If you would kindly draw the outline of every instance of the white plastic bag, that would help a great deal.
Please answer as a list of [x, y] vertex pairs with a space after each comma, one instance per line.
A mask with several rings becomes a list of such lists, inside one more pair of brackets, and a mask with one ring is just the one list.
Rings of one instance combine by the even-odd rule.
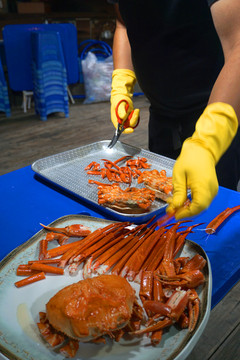
[[112, 77], [113, 67], [113, 62], [112, 55], [100, 61], [93, 52], [88, 52], [86, 58], [82, 62], [82, 68], [84, 83], [85, 92], [85, 96], [84, 104], [87, 104], [95, 102], [108, 101], [110, 100], [111, 88]]

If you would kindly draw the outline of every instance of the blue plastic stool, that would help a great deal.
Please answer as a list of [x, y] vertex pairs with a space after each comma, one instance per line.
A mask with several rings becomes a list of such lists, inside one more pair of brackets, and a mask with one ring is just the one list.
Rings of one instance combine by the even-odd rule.
[[5, 112], [5, 113], [7, 117], [11, 116], [10, 103], [9, 104], [8, 88], [5, 77], [4, 73], [1, 58], [0, 60], [0, 111]]
[[40, 120], [47, 120], [47, 115], [56, 112], [63, 112], [67, 118], [69, 115], [69, 108], [67, 86], [67, 74], [60, 36], [59, 32], [51, 31], [32, 31], [31, 35], [32, 55], [32, 69], [33, 73], [34, 95], [35, 109], [36, 113], [40, 115]]

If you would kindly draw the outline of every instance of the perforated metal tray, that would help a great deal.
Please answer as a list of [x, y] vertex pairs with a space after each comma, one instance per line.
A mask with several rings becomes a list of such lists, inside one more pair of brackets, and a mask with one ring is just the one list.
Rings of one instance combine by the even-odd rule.
[[[109, 140], [104, 140], [71, 150], [37, 160], [32, 165], [32, 170], [45, 179], [58, 186], [66, 190], [97, 207], [97, 210], [104, 213], [108, 213], [118, 220], [128, 220], [136, 223], [145, 222], [153, 216], [165, 211], [166, 203], [159, 200], [155, 200], [152, 205], [150, 211], [143, 214], [125, 214], [103, 207], [98, 204], [98, 192], [97, 185], [87, 183], [90, 178], [105, 183], [109, 183], [109, 181], [98, 176], [88, 175], [84, 169], [89, 164], [93, 161], [100, 163], [103, 167], [103, 162], [101, 159], [108, 159], [114, 161], [123, 156], [130, 155], [137, 159], [137, 157], [145, 157], [151, 165], [151, 169], [156, 169], [159, 171], [165, 168], [167, 176], [171, 176], [174, 163], [174, 160], [161, 156], [152, 152], [128, 145], [119, 141], [112, 149], [108, 149]], [[144, 184], [139, 184], [133, 179], [131, 187], [143, 188]], [[129, 185], [120, 183], [123, 189]]]

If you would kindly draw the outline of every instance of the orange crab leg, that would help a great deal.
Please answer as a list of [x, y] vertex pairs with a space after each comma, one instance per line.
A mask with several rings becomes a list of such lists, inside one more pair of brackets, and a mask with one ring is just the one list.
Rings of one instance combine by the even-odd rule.
[[153, 297], [153, 272], [151, 271], [142, 271], [140, 288], [139, 295], [142, 302], [144, 304], [146, 299], [151, 300]]
[[61, 233], [51, 232], [49, 234], [48, 232], [45, 238], [45, 240], [49, 241], [56, 240], [57, 240], [60, 245], [64, 244], [65, 243], [66, 243], [69, 238], [69, 237]]
[[186, 264], [180, 271], [181, 273], [188, 272], [194, 270], [202, 270], [204, 267], [206, 263], [206, 261], [201, 255], [197, 254], [193, 257], [193, 258], [189, 260]]
[[187, 288], [195, 288], [200, 285], [205, 281], [205, 278], [203, 274], [200, 270], [193, 270], [191, 271], [173, 276], [167, 276], [159, 274], [156, 274], [156, 277], [159, 278], [162, 283], [165, 284], [172, 286], [183, 286]]
[[120, 168], [116, 163], [111, 161], [111, 160], [104, 159], [100, 159], [106, 162], [108, 164], [112, 164], [110, 165], [114, 167], [118, 170], [120, 170]]
[[78, 350], [79, 346], [79, 342], [75, 340], [69, 340], [67, 344], [59, 349], [60, 353], [65, 357], [71, 358], [75, 357], [76, 354]]
[[115, 165], [116, 164], [124, 160], [132, 158], [132, 156], [131, 155], [127, 155], [125, 156], [124, 156], [114, 161]]
[[29, 267], [33, 270], [36, 270], [41, 271], [45, 273], [51, 273], [61, 275], [65, 274], [64, 273], [64, 269], [62, 269], [58, 267], [56, 267], [49, 265], [41, 263], [34, 263]]
[[183, 246], [185, 242], [185, 240], [188, 234], [192, 232], [192, 229], [203, 224], [204, 223], [199, 223], [194, 225], [193, 225], [187, 228], [186, 230], [179, 234], [176, 240], [176, 243], [173, 255], [173, 257], [175, 257], [179, 251]]
[[183, 312], [180, 317], [178, 321], [178, 325], [183, 329], [188, 328], [189, 326], [189, 317]]
[[48, 250], [46, 256], [47, 259], [53, 258], [59, 256], [63, 254], [71, 248], [77, 247], [82, 241], [83, 240], [79, 240], [72, 243], [67, 244], [55, 247], [56, 248], [50, 249]]
[[100, 166], [100, 164], [99, 164], [94, 161], [93, 161], [88, 165], [86, 166], [84, 170], [91, 170], [89, 169], [94, 168], [94, 170], [98, 169]]
[[54, 231], [62, 233], [68, 236], [75, 236], [77, 237], [81, 236], [86, 236], [91, 233], [91, 231], [89, 227], [80, 224], [76, 224], [68, 226], [67, 226], [64, 228], [57, 228], [46, 226], [42, 224], [39, 225], [43, 226], [46, 229], [52, 231]]
[[91, 175], [102, 175], [102, 174], [101, 170], [90, 170], [86, 172], [88, 173], [86, 174]]
[[114, 264], [118, 262], [118, 260], [122, 258], [122, 256], [126, 254], [127, 251], [138, 241], [135, 235], [131, 234], [125, 238], [120, 242], [111, 247], [109, 251], [104, 253], [101, 257], [98, 258], [93, 267], [93, 271], [96, 271], [97, 269], [100, 265], [104, 264], [104, 272], [108, 271]]
[[161, 269], [163, 269], [167, 276], [172, 276], [176, 275], [173, 261], [174, 255], [174, 251], [176, 239], [176, 232], [180, 224], [184, 222], [185, 221], [180, 221], [175, 224], [167, 231], [166, 236], [166, 244], [163, 259], [161, 263]]
[[[199, 315], [199, 305], [200, 301], [197, 292], [193, 289], [192, 289], [190, 297], [188, 304], [189, 320], [189, 331], [191, 332], [195, 329]], [[193, 299], [190, 298], [193, 296]]]
[[141, 267], [144, 262], [149, 254], [152, 250], [159, 239], [159, 238], [161, 234], [161, 229], [155, 231], [149, 236], [145, 240], [131, 257], [128, 262], [128, 263], [125, 268], [126, 274], [129, 281], [132, 281], [137, 273], [141, 270]]
[[86, 241], [83, 241], [75, 247], [72, 247], [63, 254], [60, 260], [60, 262], [59, 267], [60, 267], [64, 268], [68, 262], [69, 262], [72, 257], [77, 255], [81, 250], [87, 246], [86, 244], [89, 244], [89, 242], [96, 241], [98, 241], [98, 236], [102, 237], [102, 234], [101, 229], [97, 229], [87, 237], [84, 240]]
[[151, 332], [162, 329], [168, 326], [172, 325], [173, 321], [170, 319], [166, 317], [164, 320], [161, 320], [156, 323], [145, 328], [131, 333], [129, 334], [138, 335], [143, 335], [143, 334]]
[[162, 234], [160, 237], [158, 242], [155, 247], [153, 252], [150, 255], [148, 259], [144, 265], [143, 263], [143, 268], [147, 270], [151, 270], [152, 271], [156, 270], [158, 265], [161, 261], [164, 253], [165, 245], [166, 245], [165, 243], [166, 237], [165, 239], [165, 234]]
[[29, 265], [19, 265], [17, 269], [16, 274], [18, 276], [28, 276], [33, 275], [39, 272], [40, 271], [35, 271], [31, 269]]
[[222, 212], [208, 224], [206, 228], [206, 232], [209, 234], [211, 234], [215, 233], [222, 223], [231, 215], [235, 212], [239, 210], [240, 210], [240, 205], [234, 207], [225, 209], [223, 212]]
[[40, 332], [40, 333], [47, 343], [53, 347], [54, 347], [63, 343], [65, 339], [65, 337], [55, 331], [48, 322], [42, 323], [42, 322], [37, 323], [38, 328]]
[[45, 279], [45, 273], [43, 272], [38, 272], [38, 273], [31, 275], [26, 278], [16, 282], [15, 283], [14, 285], [19, 288], [20, 287], [22, 287], [33, 283], [41, 280]]
[[144, 305], [145, 310], [149, 313], [149, 312], [161, 316], [166, 316], [170, 317], [170, 315], [172, 311], [171, 307], [168, 305], [163, 303], [163, 302], [152, 300], [146, 300], [143, 305]]
[[48, 241], [44, 239], [40, 241], [39, 250], [39, 260], [41, 260], [45, 259], [47, 255], [47, 251]]
[[[100, 271], [101, 272], [107, 272], [113, 265], [118, 263], [133, 247], [134, 246], [138, 243], [139, 239], [140, 232], [147, 226], [144, 225], [139, 225], [139, 226], [135, 228], [127, 238], [128, 241], [126, 241], [127, 243], [123, 248], [122, 246], [121, 251], [115, 251], [114, 249], [114, 253], [110, 249], [110, 251], [107, 255], [107, 259], [103, 262], [103, 266]], [[95, 269], [95, 264], [94, 267]]]
[[153, 297], [155, 301], [159, 301], [163, 302], [165, 298], [165, 297], [162, 286], [161, 282], [159, 281], [154, 277], [153, 282]]
[[99, 241], [115, 228], [119, 226], [118, 222], [117, 224], [111, 224], [108, 226], [102, 229], [98, 229], [89, 235], [84, 239], [81, 242], [77, 248], [69, 249], [69, 251], [64, 254], [61, 258], [60, 267], [65, 267], [68, 262], [70, 263], [74, 261], [77, 256], [77, 262], [79, 262], [80, 258], [84, 258], [86, 256], [81, 256], [82, 253], [88, 248]]
[[153, 230], [149, 228], [149, 229], [146, 230], [144, 234], [142, 234], [138, 241], [136, 243], [130, 250], [130, 251], [125, 254], [118, 263], [114, 266], [112, 270], [112, 274], [119, 275], [121, 272], [121, 276], [125, 276], [127, 274], [128, 268], [128, 262], [141, 244], [145, 241], [146, 237], [150, 235], [151, 234]]
[[[117, 237], [119, 241], [119, 237], [121, 238], [125, 235], [121, 232], [124, 232], [125, 228], [125, 224], [124, 224], [113, 232], [111, 232], [106, 235], [99, 241], [94, 244], [90, 247], [89, 247], [84, 250], [83, 257], [86, 258], [91, 255], [93, 258], [93, 256], [97, 257], [100, 253], [104, 252], [104, 250], [109, 248]], [[95, 256], [95, 253], [98, 251], [97, 255]]]

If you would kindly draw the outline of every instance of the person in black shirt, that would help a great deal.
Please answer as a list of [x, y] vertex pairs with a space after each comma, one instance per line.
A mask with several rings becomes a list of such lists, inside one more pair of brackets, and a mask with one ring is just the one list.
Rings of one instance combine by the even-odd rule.
[[[240, 118], [240, 4], [239, 0], [147, 0], [108, 0], [115, 4], [117, 18], [113, 46], [114, 71], [112, 77], [111, 108], [111, 120], [116, 128], [117, 122], [115, 111], [118, 102], [123, 99], [127, 100], [129, 107], [127, 111], [124, 104], [119, 105], [118, 114], [124, 121], [133, 110], [130, 126], [134, 126], [139, 118], [139, 109], [134, 109], [132, 100], [133, 90], [136, 80], [150, 102], [149, 135], [149, 149], [154, 152], [177, 160], [173, 170], [174, 193], [167, 209], [168, 213], [174, 212], [176, 219], [196, 215], [209, 206], [218, 191], [218, 184], [236, 190], [240, 175], [240, 134], [238, 128], [238, 118]], [[187, 208], [182, 207], [187, 197], [187, 187], [191, 188], [192, 204]], [[134, 130], [129, 126], [124, 133], [129, 133]]]

